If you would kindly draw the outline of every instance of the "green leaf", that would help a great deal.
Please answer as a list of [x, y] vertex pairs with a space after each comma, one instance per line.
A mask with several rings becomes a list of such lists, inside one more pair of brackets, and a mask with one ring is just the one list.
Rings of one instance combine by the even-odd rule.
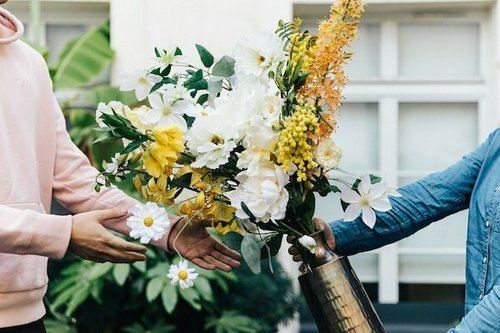
[[214, 66], [212, 72], [213, 75], [221, 77], [228, 77], [232, 76], [235, 72], [234, 71], [235, 60], [232, 58], [228, 56], [223, 56]]
[[75, 40], [67, 44], [60, 56], [56, 71], [53, 78], [55, 87], [73, 88], [84, 86], [88, 84], [110, 64], [114, 56], [114, 51], [110, 48], [109, 37], [109, 22], [106, 23], [92, 30]]
[[180, 294], [182, 298], [196, 310], [199, 311], [202, 307], [200, 303], [199, 304], [200, 299], [200, 295], [192, 288], [188, 288], [184, 289], [180, 288], [182, 289], [178, 289]]
[[209, 95], [210, 94], [204, 94], [200, 96], [197, 101], [197, 104], [202, 105], [203, 105], [208, 101]]
[[249, 219], [251, 222], [255, 222], [257, 220], [256, 218], [246, 204], [247, 203], [241, 202], [241, 207], [242, 209], [249, 218]]
[[197, 50], [200, 56], [200, 58], [202, 62], [205, 67], [209, 68], [213, 65], [214, 61], [214, 57], [213, 56], [206, 48], [201, 45], [197, 44], [195, 44]]
[[129, 275], [130, 271], [130, 264], [116, 264], [113, 270], [113, 274], [114, 278], [118, 285], [122, 286], [124, 285], [126, 280]]
[[133, 264], [134, 268], [135, 268], [142, 273], [145, 273], [146, 271], [146, 262], [142, 261], [143, 262], [136, 262]]
[[89, 273], [89, 280], [94, 280], [99, 278], [106, 274], [113, 268], [113, 264], [108, 262], [106, 263], [98, 264], [94, 264]]
[[149, 303], [150, 303], [156, 299], [160, 294], [164, 286], [164, 278], [160, 277], [156, 277], [149, 281], [149, 282], [146, 288], [146, 297]]
[[223, 239], [221, 235], [215, 228], [211, 227], [206, 227], [206, 230], [209, 235], [215, 240], [220, 243], [223, 243]]
[[66, 316], [69, 317], [76, 311], [79, 306], [85, 302], [89, 295], [89, 288], [80, 288], [73, 296], [70, 301], [66, 310], [65, 313]]
[[178, 300], [177, 288], [171, 284], [169, 283], [167, 284], [166, 284], [161, 294], [162, 303], [164, 308], [167, 313], [172, 314], [177, 304]]
[[264, 259], [262, 258], [272, 257], [277, 255], [281, 247], [283, 235], [281, 234], [277, 234], [279, 235], [274, 236], [269, 240], [267, 241], [266, 246], [263, 247], [261, 251], [261, 258]]
[[222, 236], [222, 243], [228, 247], [236, 251], [240, 251], [241, 249], [241, 245], [243, 238], [244, 237], [240, 234], [232, 231]]
[[261, 266], [260, 262], [261, 258], [261, 249], [257, 241], [251, 236], [245, 236], [242, 241], [241, 246], [241, 250], [243, 258], [248, 265], [251, 270], [256, 274], [261, 273]]
[[206, 278], [200, 276], [195, 280], [194, 287], [198, 292], [203, 299], [210, 302], [214, 302], [214, 296], [212, 288], [209, 282]]

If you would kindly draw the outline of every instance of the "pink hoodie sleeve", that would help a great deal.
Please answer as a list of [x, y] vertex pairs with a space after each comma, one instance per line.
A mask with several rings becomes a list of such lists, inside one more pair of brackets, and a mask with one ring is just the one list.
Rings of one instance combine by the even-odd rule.
[[[57, 124], [57, 139], [56, 160], [54, 174], [54, 182], [53, 187], [55, 196], [58, 201], [70, 210], [76, 213], [113, 208], [123, 209], [128, 210], [139, 202], [131, 198], [118, 189], [103, 188], [97, 193], [94, 189], [95, 182], [98, 172], [90, 163], [88, 159], [75, 145], [71, 140], [67, 131], [64, 117], [54, 97], [54, 109], [56, 110]], [[110, 220], [105, 226], [110, 229], [123, 234], [129, 234], [130, 229], [126, 224], [126, 219]], [[168, 250], [167, 240], [172, 226], [177, 222], [179, 218], [174, 216], [170, 216], [171, 226], [162, 239], [151, 243], [154, 245], [163, 249]]]
[[9, 221], [6, 223], [0, 223], [0, 233], [2, 237], [0, 244], [0, 253], [9, 253], [23, 255], [38, 255], [58, 259], [63, 257], [67, 249], [71, 232], [71, 216], [60, 216], [43, 214], [34, 210], [36, 204], [26, 204], [24, 209], [13, 208], [5, 205], [0, 205], [0, 215], [4, 221]]

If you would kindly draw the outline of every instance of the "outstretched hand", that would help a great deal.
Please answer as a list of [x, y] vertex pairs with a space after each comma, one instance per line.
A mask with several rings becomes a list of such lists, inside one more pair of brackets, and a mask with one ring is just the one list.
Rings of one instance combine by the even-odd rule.
[[230, 249], [213, 239], [205, 229], [211, 224], [206, 221], [188, 221], [182, 219], [173, 226], [168, 241], [168, 245], [169, 249], [176, 250], [185, 258], [204, 269], [217, 269], [228, 272], [232, 269], [240, 266], [239, 260], [241, 256], [238, 252]]
[[97, 262], [132, 263], [146, 260], [145, 254], [147, 250], [144, 246], [128, 242], [114, 235], [106, 229], [103, 225], [106, 221], [125, 217], [128, 211], [121, 211], [113, 209], [107, 210], [101, 210], [78, 214], [73, 217], [73, 222], [70, 242], [68, 250], [74, 254], [84, 259]]
[[[321, 231], [325, 234], [325, 238], [329, 247], [332, 251], [336, 251], [336, 242], [332, 231], [328, 224], [319, 218], [314, 217], [313, 222], [315, 224], [316, 230]], [[302, 262], [303, 260], [298, 249], [292, 243], [295, 237], [291, 236], [287, 236], [287, 241], [290, 245], [289, 250], [288, 248], [288, 253], [292, 255], [293, 261], [302, 263], [299, 269], [300, 271], [304, 271], [305, 268]]]

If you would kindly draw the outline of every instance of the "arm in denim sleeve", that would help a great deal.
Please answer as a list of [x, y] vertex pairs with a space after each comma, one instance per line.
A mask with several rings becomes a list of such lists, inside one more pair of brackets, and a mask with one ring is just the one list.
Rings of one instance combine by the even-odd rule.
[[500, 322], [499, 318], [500, 310], [500, 285], [496, 285], [489, 294], [488, 294], [464, 317], [458, 326], [448, 331], [448, 333], [473, 333], [477, 332], [488, 333], [496, 333], [500, 332]]
[[484, 159], [488, 151], [493, 136], [499, 134], [499, 130], [495, 130], [485, 142], [474, 151], [455, 164], [443, 171], [432, 174], [420, 180], [403, 187], [398, 190], [403, 196], [390, 198], [393, 209], [384, 213], [377, 212], [377, 220], [374, 228], [370, 229], [359, 218], [352, 222], [335, 221], [330, 224], [336, 239], [338, 253], [342, 255], [349, 255], [370, 250], [395, 242], [412, 234], [433, 222], [464, 209], [468, 208], [471, 195]]

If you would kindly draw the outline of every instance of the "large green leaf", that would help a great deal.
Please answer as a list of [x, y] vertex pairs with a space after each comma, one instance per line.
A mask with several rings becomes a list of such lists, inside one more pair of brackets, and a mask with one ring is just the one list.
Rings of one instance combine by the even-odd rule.
[[61, 54], [53, 78], [55, 86], [59, 88], [71, 88], [84, 86], [88, 84], [108, 66], [114, 56], [114, 51], [110, 48], [109, 37], [109, 22], [106, 23], [88, 32], [82, 36], [68, 43]]

